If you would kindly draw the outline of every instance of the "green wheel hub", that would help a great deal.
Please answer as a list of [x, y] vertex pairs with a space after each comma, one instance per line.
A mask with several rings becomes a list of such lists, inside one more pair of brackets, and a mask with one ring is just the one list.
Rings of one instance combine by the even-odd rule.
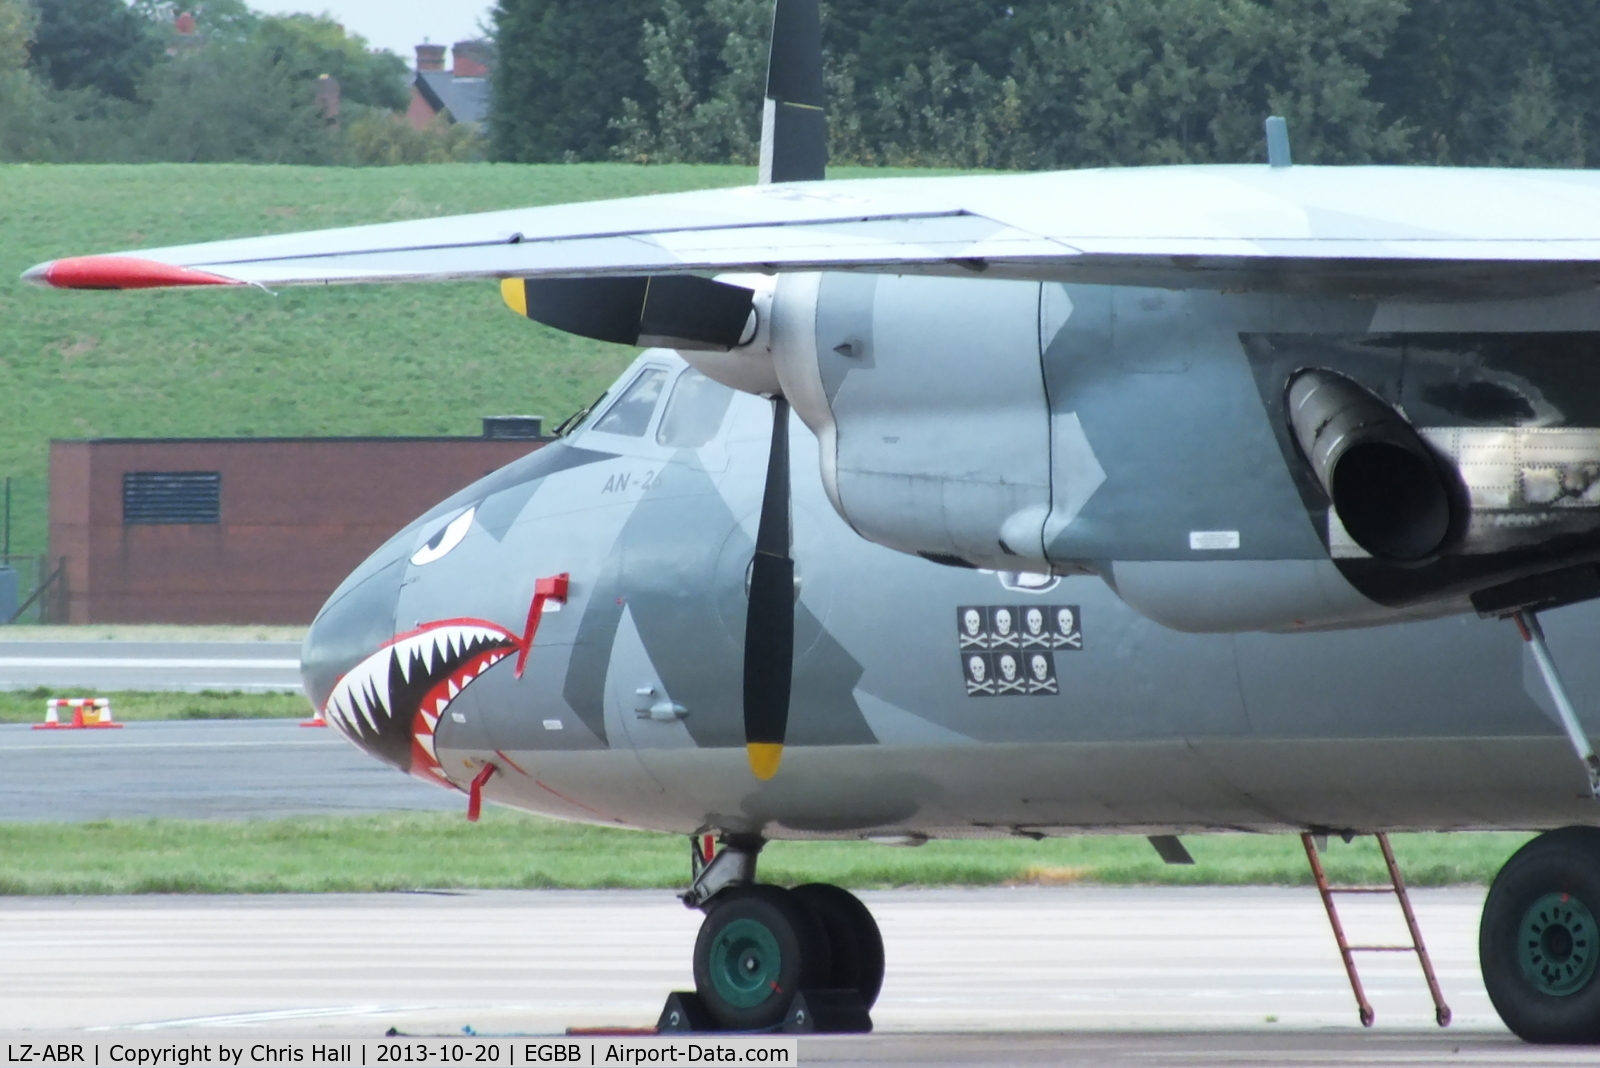
[[1534, 901], [1524, 913], [1517, 930], [1518, 959], [1524, 975], [1541, 994], [1560, 997], [1570, 995], [1584, 988], [1594, 975], [1600, 957], [1596, 921], [1588, 907], [1577, 898], [1565, 893], [1549, 893]]
[[764, 924], [752, 919], [738, 919], [730, 923], [717, 934], [711, 945], [708, 964], [711, 981], [718, 994], [730, 1004], [740, 1008], [749, 1008], [760, 1005], [773, 995], [782, 967], [782, 954], [776, 938]]

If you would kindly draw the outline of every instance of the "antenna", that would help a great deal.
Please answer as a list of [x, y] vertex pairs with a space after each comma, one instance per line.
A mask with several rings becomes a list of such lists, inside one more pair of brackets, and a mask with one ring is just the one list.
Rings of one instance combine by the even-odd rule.
[[759, 183], [823, 180], [827, 161], [827, 130], [819, 0], [775, 0], [760, 151]]
[[1290, 167], [1292, 160], [1286, 119], [1281, 116], [1270, 116], [1265, 121], [1265, 131], [1267, 143], [1269, 167], [1276, 169]]

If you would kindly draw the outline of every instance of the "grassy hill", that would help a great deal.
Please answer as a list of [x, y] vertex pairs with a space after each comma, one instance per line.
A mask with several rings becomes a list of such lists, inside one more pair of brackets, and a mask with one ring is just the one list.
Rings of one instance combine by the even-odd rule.
[[560, 419], [604, 389], [635, 351], [586, 341], [533, 325], [504, 308], [493, 283], [229, 292], [70, 293], [38, 290], [16, 280], [32, 264], [55, 257], [290, 231], [746, 183], [754, 173], [742, 167], [590, 165], [522, 166], [484, 164], [360, 169], [199, 165], [91, 166], [0, 165], [0, 476], [14, 477], [14, 552], [45, 551], [47, 446], [51, 438], [114, 436], [476, 434], [482, 414], [520, 412]]

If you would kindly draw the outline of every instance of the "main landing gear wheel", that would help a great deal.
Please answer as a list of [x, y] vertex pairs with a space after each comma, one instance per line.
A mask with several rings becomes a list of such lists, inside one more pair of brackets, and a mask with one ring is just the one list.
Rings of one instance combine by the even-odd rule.
[[1540, 835], [1513, 855], [1496, 877], [1485, 904], [1480, 931], [1480, 962], [1487, 992], [1503, 1022], [1518, 1036], [1533, 1043], [1600, 1043], [1600, 925], [1600, 828], [1570, 827]]
[[781, 1023], [797, 990], [826, 985], [833, 966], [827, 934], [817, 916], [788, 890], [766, 885], [742, 885], [723, 890], [702, 924], [693, 953], [693, 971], [697, 993], [710, 1014], [725, 1028], [732, 1030], [762, 1030]]
[[831, 977], [822, 985], [858, 991], [864, 1008], [871, 1009], [880, 991], [885, 971], [885, 958], [881, 934], [869, 910], [857, 897], [842, 888], [829, 884], [806, 884], [794, 888], [791, 893], [810, 909], [820, 920], [829, 941], [833, 965]]

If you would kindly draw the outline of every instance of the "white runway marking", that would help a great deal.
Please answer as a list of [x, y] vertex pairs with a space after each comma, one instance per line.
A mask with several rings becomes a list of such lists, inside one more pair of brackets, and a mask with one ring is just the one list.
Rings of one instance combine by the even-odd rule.
[[219, 1027], [260, 1027], [261, 1025], [293, 1021], [372, 1016], [423, 1011], [437, 1007], [424, 1005], [398, 1006], [366, 1005], [352, 1005], [237, 1013], [150, 1022], [135, 1025], [131, 1028], [96, 1027], [88, 1028], [90, 1032], [118, 1030], [156, 1030]]
[[205, 658], [69, 657], [0, 657], [0, 671], [19, 668], [49, 669], [102, 668], [181, 669], [201, 668], [212, 669], [252, 669], [296, 671], [300, 668], [298, 659], [241, 658], [235, 659]]
[[[157, 742], [122, 742], [115, 747], [119, 750], [140, 749], [234, 749], [313, 747], [321, 747], [323, 743], [319, 741], [219, 741], [212, 742], [163, 741]], [[12, 752], [69, 751], [77, 750], [88, 744], [87, 740], [81, 744], [75, 742], [43, 743], [36, 745], [0, 745], [0, 752]]]
[[261, 641], [18, 640], [13, 636], [0, 635], [0, 689], [16, 690], [44, 686], [59, 690], [80, 689], [92, 694], [120, 690], [183, 691], [217, 690], [251, 692], [292, 692], [300, 690], [299, 642]]

